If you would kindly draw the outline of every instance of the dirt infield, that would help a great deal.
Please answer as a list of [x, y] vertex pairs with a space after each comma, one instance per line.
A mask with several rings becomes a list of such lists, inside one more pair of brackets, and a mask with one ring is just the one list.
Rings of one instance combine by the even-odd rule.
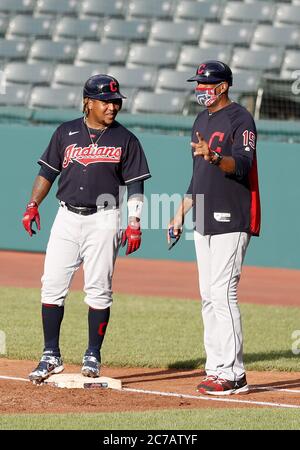
[[[192, 262], [165, 261], [136, 259], [128, 257], [118, 257], [116, 265], [113, 286], [114, 291], [126, 294], [168, 297], [184, 299], [189, 298], [199, 299], [198, 279], [196, 263]], [[300, 270], [280, 269], [249, 267], [245, 266], [239, 288], [239, 301], [260, 304], [268, 304], [288, 306], [300, 306]], [[0, 251], [0, 286], [40, 287], [40, 280], [43, 270], [44, 255], [16, 252]], [[76, 274], [72, 283], [72, 290], [82, 290], [83, 284], [83, 278], [81, 268]]]
[[[62, 389], [44, 385], [40, 386], [33, 386], [30, 382], [0, 379], [0, 413], [86, 413], [124, 411], [139, 411], [165, 409], [173, 409], [229, 407], [262, 407], [279, 406], [283, 408], [296, 407], [300, 408], [300, 373], [264, 372], [249, 372], [247, 376], [251, 389], [249, 394], [213, 398], [209, 396], [204, 397], [196, 392], [196, 387], [203, 374], [198, 370], [180, 370], [133, 368], [110, 368], [104, 367], [101, 375], [117, 378], [122, 380], [124, 390], [120, 391], [101, 389]], [[26, 378], [36, 363], [31, 361], [19, 361], [0, 359], [0, 375]], [[81, 371], [79, 366], [66, 365], [65, 372], [72, 373]], [[126, 389], [134, 389], [160, 392], [165, 395], [150, 393], [133, 392]], [[166, 396], [171, 393], [181, 394], [182, 397]]]
[[[82, 389], [60, 389], [44, 385], [38, 387], [31, 384], [26, 378], [37, 362], [29, 361], [15, 361], [2, 358], [0, 362], [0, 413], [44, 413], [138, 411], [173, 408], [178, 409], [194, 408], [237, 407], [265, 407], [276, 406], [284, 408], [300, 408], [300, 372], [248, 372], [247, 376], [251, 389], [250, 394], [219, 397], [202, 396], [196, 392], [196, 387], [203, 374], [198, 370], [190, 370], [131, 368], [103, 368], [102, 375], [121, 379], [124, 387], [123, 391]], [[129, 257], [117, 259], [113, 290], [125, 294], [173, 297], [183, 299], [199, 299], [196, 264], [167, 261], [138, 260]], [[239, 298], [241, 302], [290, 306], [299, 306], [300, 290], [300, 271], [293, 270], [245, 267], [239, 290]], [[40, 279], [42, 274], [44, 255], [1, 251], [0, 256], [0, 285], [5, 286], [30, 287], [40, 287]], [[78, 271], [73, 281], [72, 289], [81, 290], [83, 285], [82, 272]], [[66, 365], [65, 372], [80, 372], [79, 366]], [[2, 379], [3, 376], [24, 378], [25, 380]], [[133, 390], [145, 390], [150, 392], [138, 392]]]

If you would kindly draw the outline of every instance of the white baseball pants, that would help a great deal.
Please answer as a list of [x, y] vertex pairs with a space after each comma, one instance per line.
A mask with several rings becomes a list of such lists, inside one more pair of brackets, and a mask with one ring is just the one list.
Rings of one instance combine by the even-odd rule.
[[73, 276], [83, 262], [85, 301], [93, 309], [104, 309], [110, 307], [112, 303], [112, 278], [116, 259], [121, 239], [120, 214], [119, 209], [100, 210], [94, 214], [86, 216], [76, 214], [68, 210], [65, 206], [60, 206], [52, 227], [45, 258], [44, 271], [42, 278], [42, 303], [51, 304], [62, 306], [67, 295]]
[[241, 274], [242, 265], [248, 244], [250, 240], [250, 234], [243, 232], [239, 232], [216, 235], [202, 235], [195, 230], [194, 237], [199, 275], [200, 292], [202, 299], [202, 315], [204, 327], [204, 344], [207, 358], [205, 368], [207, 375], [215, 375], [233, 381], [241, 379], [245, 373], [243, 361], [243, 341], [241, 317], [237, 297], [237, 289]]

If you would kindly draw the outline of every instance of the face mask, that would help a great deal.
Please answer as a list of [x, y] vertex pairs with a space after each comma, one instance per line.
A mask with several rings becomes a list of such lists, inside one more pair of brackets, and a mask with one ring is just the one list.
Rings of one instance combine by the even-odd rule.
[[223, 83], [221, 82], [216, 86], [212, 88], [200, 87], [199, 86], [195, 89], [195, 93], [197, 100], [197, 101], [200, 105], [208, 107], [213, 105], [221, 94], [223, 93], [217, 94], [216, 93], [215, 89]]

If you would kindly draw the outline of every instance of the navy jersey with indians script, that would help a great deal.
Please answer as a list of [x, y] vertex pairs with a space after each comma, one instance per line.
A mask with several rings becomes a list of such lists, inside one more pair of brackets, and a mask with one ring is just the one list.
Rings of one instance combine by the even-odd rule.
[[[198, 142], [197, 131], [201, 134], [208, 144], [211, 150], [217, 151], [224, 156], [230, 156], [234, 158], [236, 166], [235, 174], [227, 174], [218, 167], [211, 164], [198, 156], [193, 156], [193, 174], [187, 193], [193, 195], [193, 216], [196, 223], [196, 229], [202, 229], [201, 234], [219, 234], [233, 232], [247, 232], [258, 237], [260, 230], [260, 204], [256, 152], [256, 144], [257, 136], [255, 124], [252, 116], [243, 106], [233, 102], [231, 104], [213, 113], [209, 113], [207, 109], [199, 113], [194, 123], [192, 131], [192, 142]], [[197, 194], [201, 194], [204, 201], [204, 207], [202, 202], [201, 213], [197, 214], [196, 208], [199, 203], [197, 199]], [[202, 221], [202, 226], [197, 222]]]
[[57, 199], [76, 206], [95, 206], [99, 196], [108, 194], [114, 197], [118, 206], [119, 200], [119, 187], [138, 181], [145, 180], [151, 176], [143, 149], [137, 137], [118, 122], [116, 121], [97, 136], [91, 133], [91, 138], [83, 117], [61, 124], [54, 133], [48, 146], [38, 162], [41, 166], [51, 170], [59, 175]]

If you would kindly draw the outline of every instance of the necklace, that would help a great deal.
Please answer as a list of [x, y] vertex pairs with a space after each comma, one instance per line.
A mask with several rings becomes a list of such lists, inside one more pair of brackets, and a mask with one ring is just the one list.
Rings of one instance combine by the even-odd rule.
[[94, 141], [90, 132], [90, 128], [88, 126], [86, 122], [86, 120], [84, 120], [89, 136], [92, 144], [92, 147], [93, 149], [97, 147], [97, 144], [99, 140], [104, 133], [107, 129], [107, 127], [103, 128], [103, 129], [100, 133], [96, 141], [94, 143]]

